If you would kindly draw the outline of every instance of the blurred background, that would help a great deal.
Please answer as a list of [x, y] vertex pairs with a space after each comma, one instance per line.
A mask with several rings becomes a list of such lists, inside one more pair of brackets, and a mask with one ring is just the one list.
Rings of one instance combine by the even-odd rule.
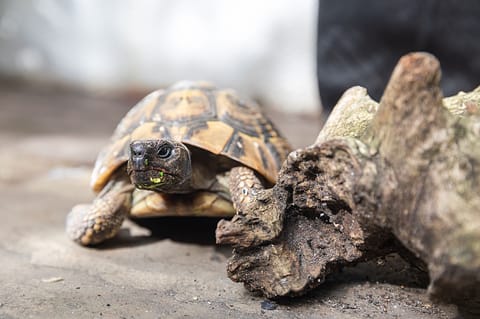
[[86, 0], [0, 0], [0, 79], [4, 83], [17, 83], [82, 91], [89, 94], [130, 95], [134, 100], [155, 89], [167, 86], [179, 80], [209, 80], [221, 87], [231, 87], [276, 111], [287, 114], [319, 114], [322, 109], [324, 118], [345, 90], [354, 85], [363, 85], [374, 99], [379, 100], [393, 67], [401, 56], [412, 51], [427, 51], [436, 55], [442, 63], [444, 92], [449, 96], [461, 90], [470, 90], [477, 86], [480, 78], [480, 59], [475, 58], [480, 51], [480, 2], [476, 0], [427, 0], [419, 2], [404, 0], [383, 1], [379, 0], [340, 0], [336, 1], [318, 0], [229, 0], [179, 0], [175, 1], [141, 0], [100, 1]]
[[54, 85], [58, 87], [76, 88], [90, 92], [137, 92], [141, 96], [145, 92], [169, 85], [179, 80], [210, 80], [220, 87], [232, 87], [244, 95], [255, 98], [283, 112], [303, 113], [316, 112], [320, 107], [316, 78], [316, 36], [318, 4], [316, 0], [293, 1], [285, 0], [233, 0], [229, 1], [209, 0], [198, 1], [192, 0], [163, 1], [149, 0], [96, 1], [91, 0], [0, 0], [0, 74], [3, 79], [20, 80], [39, 85]]

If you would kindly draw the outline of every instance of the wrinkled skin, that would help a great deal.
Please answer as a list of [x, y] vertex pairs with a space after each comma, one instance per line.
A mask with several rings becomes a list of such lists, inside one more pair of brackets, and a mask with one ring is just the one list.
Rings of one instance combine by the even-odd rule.
[[132, 183], [138, 188], [157, 191], [165, 193], [185, 193], [193, 191], [191, 185], [192, 173], [192, 169], [190, 152], [184, 144], [175, 141], [162, 139], [163, 140], [149, 140], [133, 141], [130, 146], [130, 157], [128, 162], [127, 171]]

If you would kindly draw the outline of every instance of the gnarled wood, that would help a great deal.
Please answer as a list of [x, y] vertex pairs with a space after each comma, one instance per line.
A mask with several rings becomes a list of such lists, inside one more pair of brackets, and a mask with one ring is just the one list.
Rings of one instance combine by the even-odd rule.
[[[345, 93], [313, 146], [291, 153], [282, 167], [277, 184], [272, 189], [261, 191], [261, 200], [252, 201], [248, 210], [242, 212], [244, 222], [258, 211], [269, 211], [274, 223], [282, 222], [283, 228], [279, 235], [273, 233], [267, 240], [250, 244], [230, 238], [230, 242], [237, 246], [228, 266], [228, 274], [233, 280], [243, 282], [249, 290], [258, 290], [268, 297], [300, 294], [320, 284], [328, 274], [338, 270], [341, 266], [372, 258], [395, 250], [394, 238], [398, 239], [407, 249], [427, 264], [431, 280], [429, 292], [433, 297], [471, 307], [480, 299], [480, 119], [478, 113], [480, 102], [480, 90], [443, 99], [439, 86], [440, 70], [438, 61], [431, 55], [424, 53], [412, 53], [402, 58], [395, 69], [379, 104], [371, 100], [362, 88], [352, 88]], [[256, 228], [247, 229], [238, 223], [237, 231], [250, 233], [242, 236], [255, 237]], [[217, 229], [217, 240], [222, 234], [222, 229]], [[261, 231], [269, 230], [264, 224]]]

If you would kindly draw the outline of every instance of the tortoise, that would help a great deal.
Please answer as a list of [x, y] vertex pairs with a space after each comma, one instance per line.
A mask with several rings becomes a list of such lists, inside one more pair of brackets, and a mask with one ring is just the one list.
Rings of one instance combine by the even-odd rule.
[[176, 216], [196, 216], [229, 217], [235, 214], [235, 207], [239, 207], [253, 195], [256, 189], [274, 184], [281, 164], [291, 149], [287, 141], [278, 131], [256, 103], [239, 98], [235, 91], [228, 89], [219, 89], [207, 82], [188, 82], [182, 81], [166, 89], [152, 92], [135, 105], [119, 123], [108, 145], [100, 151], [94, 167], [91, 179], [91, 188], [98, 194], [91, 204], [82, 204], [74, 206], [67, 216], [66, 231], [70, 238], [83, 245], [94, 245], [114, 237], [127, 217]]

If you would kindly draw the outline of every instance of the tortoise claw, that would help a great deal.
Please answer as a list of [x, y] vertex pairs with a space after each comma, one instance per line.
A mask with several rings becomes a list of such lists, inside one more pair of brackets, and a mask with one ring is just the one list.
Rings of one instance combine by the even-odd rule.
[[120, 228], [127, 214], [121, 210], [117, 212], [114, 217], [110, 216], [98, 214], [104, 211], [98, 209], [99, 205], [94, 202], [93, 204], [82, 204], [74, 206], [67, 216], [66, 221], [66, 233], [72, 240], [84, 246], [88, 246], [98, 244], [106, 240], [115, 236]]
[[66, 231], [69, 237], [76, 242], [84, 246], [95, 245], [115, 236], [129, 212], [131, 208], [131, 193], [133, 186], [125, 181], [120, 181], [112, 180], [97, 197], [91, 205], [87, 204], [82, 204], [74, 206], [67, 216], [66, 221]]

